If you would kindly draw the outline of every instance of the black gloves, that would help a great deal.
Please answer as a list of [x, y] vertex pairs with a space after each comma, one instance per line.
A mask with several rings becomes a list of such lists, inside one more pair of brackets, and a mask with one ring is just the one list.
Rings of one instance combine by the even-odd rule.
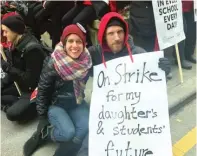
[[158, 66], [159, 64], [159, 68], [161, 68], [164, 72], [165, 70], [166, 77], [171, 71], [171, 64], [169, 60], [170, 59], [168, 59], [164, 57], [165, 58], [160, 58], [159, 61]]

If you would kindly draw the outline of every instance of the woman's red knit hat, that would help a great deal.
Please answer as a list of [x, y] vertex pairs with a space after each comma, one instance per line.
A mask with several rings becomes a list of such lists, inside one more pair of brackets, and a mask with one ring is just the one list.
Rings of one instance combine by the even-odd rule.
[[86, 44], [86, 31], [84, 27], [78, 23], [76, 24], [72, 24], [64, 28], [61, 38], [61, 42], [64, 43], [67, 36], [71, 34], [75, 34], [79, 36], [81, 39], [85, 48]]

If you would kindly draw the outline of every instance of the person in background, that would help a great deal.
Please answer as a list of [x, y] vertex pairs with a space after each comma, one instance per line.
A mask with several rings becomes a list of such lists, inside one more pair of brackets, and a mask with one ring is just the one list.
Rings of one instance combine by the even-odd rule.
[[[1, 66], [6, 75], [1, 82], [1, 108], [6, 114], [8, 119], [12, 121], [22, 121], [31, 119], [36, 116], [36, 106], [29, 103], [31, 93], [37, 86], [42, 68], [43, 62], [46, 56], [44, 51], [42, 49], [40, 44], [35, 37], [26, 31], [24, 22], [21, 16], [17, 15], [13, 15], [3, 19], [1, 22], [1, 27], [4, 38], [6, 36], [7, 42], [11, 42], [11, 46], [5, 54], [7, 54], [7, 61], [4, 60], [1, 54]], [[18, 85], [20, 90], [20, 95], [15, 86], [14, 83], [15, 81]]]
[[186, 39], [182, 41], [178, 44], [180, 56], [182, 68], [187, 69], [192, 69], [192, 64], [191, 66], [190, 62], [196, 64], [196, 59], [194, 56], [194, 52], [196, 44], [196, 23], [194, 20], [194, 6], [193, 1], [182, 1], [183, 16], [184, 30], [186, 38]]
[[131, 1], [130, 4], [130, 18], [129, 20], [131, 27], [130, 33], [133, 37], [135, 44], [143, 48], [148, 52], [151, 52], [155, 50], [156, 34], [156, 30], [154, 17], [152, 3], [151, 1]]

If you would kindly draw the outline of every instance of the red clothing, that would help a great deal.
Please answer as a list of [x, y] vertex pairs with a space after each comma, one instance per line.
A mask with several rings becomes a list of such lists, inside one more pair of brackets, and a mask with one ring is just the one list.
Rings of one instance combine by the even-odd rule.
[[105, 14], [102, 18], [100, 22], [98, 34], [98, 41], [101, 46], [105, 51], [110, 52], [112, 51], [107, 47], [106, 47], [104, 39], [105, 34], [104, 34], [106, 30], [108, 22], [113, 18], [116, 18], [124, 24], [125, 28], [125, 37], [124, 44], [126, 44], [128, 40], [128, 33], [129, 35], [128, 25], [121, 15], [115, 12], [110, 12], [106, 14]]
[[154, 51], [159, 51], [160, 50], [157, 36], [156, 34], [155, 38]]
[[9, 12], [7, 13], [2, 16], [2, 20], [10, 16], [17, 15], [19, 14], [16, 12]]
[[84, 0], [83, 5], [92, 5], [91, 0]]
[[183, 12], [188, 12], [192, 11], [192, 10], [194, 6], [193, 5], [193, 1], [189, 0], [185, 1], [182, 1], [182, 8]]
[[117, 10], [116, 1], [112, 1], [110, 0], [109, 2], [110, 12], [117, 12]]
[[128, 25], [126, 21], [125, 21], [121, 15], [115, 12], [110, 12], [106, 14], [105, 14], [102, 18], [100, 22], [98, 33], [98, 41], [102, 49], [102, 61], [104, 64], [106, 68], [106, 63], [103, 52], [105, 51], [106, 52], [111, 52], [110, 48], [106, 45], [104, 38], [105, 38], [105, 34], [104, 34], [106, 30], [107, 26], [107, 25], [112, 18], [117, 18], [117, 20], [118, 20], [124, 24], [125, 30], [125, 34], [124, 45], [127, 47], [129, 55], [133, 63], [133, 61], [132, 52], [129, 43], [128, 45], [129, 32]]
[[10, 48], [11, 47], [11, 43], [9, 42], [1, 42], [1, 44], [3, 47], [4, 48]]

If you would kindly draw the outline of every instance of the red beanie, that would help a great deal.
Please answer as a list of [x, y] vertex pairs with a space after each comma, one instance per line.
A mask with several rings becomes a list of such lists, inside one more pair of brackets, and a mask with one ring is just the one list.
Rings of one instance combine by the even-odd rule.
[[60, 40], [61, 40], [62, 43], [64, 43], [67, 36], [71, 34], [75, 34], [79, 36], [81, 39], [83, 43], [85, 49], [86, 41], [86, 31], [83, 26], [78, 23], [76, 24], [72, 24], [64, 28], [62, 35]]
[[18, 13], [16, 12], [9, 12], [7, 13], [2, 16], [2, 20], [3, 20], [10, 16], [18, 15]]
[[1, 21], [1, 24], [4, 25], [14, 32], [18, 33], [19, 34], [23, 34], [25, 30], [25, 24], [23, 18], [19, 15], [13, 15], [9, 16], [5, 18]]

